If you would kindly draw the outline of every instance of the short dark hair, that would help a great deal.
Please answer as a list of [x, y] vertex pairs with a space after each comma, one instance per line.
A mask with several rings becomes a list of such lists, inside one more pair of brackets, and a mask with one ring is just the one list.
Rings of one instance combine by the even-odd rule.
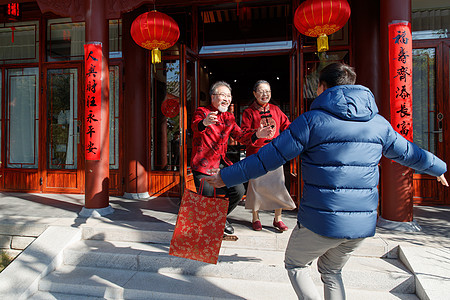
[[228, 88], [230, 91], [231, 93], [231, 87], [227, 82], [223, 81], [219, 81], [215, 82], [211, 87], [209, 92], [211, 97], [216, 91], [216, 89], [220, 87], [220, 86], [224, 86]]
[[320, 72], [319, 79], [319, 83], [325, 83], [328, 89], [329, 88], [339, 85], [351, 85], [355, 84], [356, 80], [356, 74], [353, 68], [343, 63], [331, 63], [324, 68]]

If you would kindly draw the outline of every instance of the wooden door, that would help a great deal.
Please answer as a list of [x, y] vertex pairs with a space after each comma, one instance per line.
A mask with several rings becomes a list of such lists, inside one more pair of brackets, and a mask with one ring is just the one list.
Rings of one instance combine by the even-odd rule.
[[50, 67], [44, 69], [44, 94], [43, 99], [45, 103], [43, 106], [41, 129], [42, 136], [40, 150], [41, 148], [41, 156], [42, 191], [52, 193], [80, 193], [84, 192], [84, 163], [83, 151], [81, 151], [82, 139], [82, 135], [80, 135], [82, 123], [82, 112], [81, 105], [83, 97], [81, 91], [81, 68], [78, 64], [68, 67]]
[[197, 60], [192, 57], [193, 53], [182, 44], [175, 55], [168, 55], [163, 57], [162, 63], [150, 68], [150, 76], [152, 84], [150, 112], [151, 117], [150, 126], [151, 137], [150, 141], [151, 157], [151, 170], [149, 178], [149, 192], [150, 196], [166, 195], [176, 197], [180, 197], [186, 186], [193, 188], [192, 177], [189, 167], [192, 143], [189, 131], [192, 113], [195, 108], [195, 104], [197, 100], [197, 81], [196, 77], [198, 65]]
[[[446, 161], [446, 157], [449, 152], [449, 134], [448, 130], [449, 102], [449, 89], [450, 85], [449, 76], [449, 62], [450, 52], [449, 43], [441, 40], [434, 40], [430, 41], [415, 41], [413, 45], [413, 142], [423, 148], [435, 154]], [[446, 205], [450, 204], [448, 192], [445, 188], [438, 184], [435, 177], [415, 172], [413, 176], [413, 196], [414, 204], [429, 205]]]
[[40, 175], [38, 170], [40, 153], [39, 144], [40, 139], [39, 132], [40, 121], [39, 116], [40, 99], [39, 94], [39, 69], [36, 67], [19, 67], [5, 69], [3, 73], [4, 75], [4, 101], [2, 101], [1, 133], [1, 156], [2, 178], [3, 190], [7, 191], [22, 192], [36, 192], [40, 191], [41, 185]]

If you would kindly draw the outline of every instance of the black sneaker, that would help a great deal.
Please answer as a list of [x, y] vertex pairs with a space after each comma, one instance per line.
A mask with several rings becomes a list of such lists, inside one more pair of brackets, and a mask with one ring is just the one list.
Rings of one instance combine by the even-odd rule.
[[225, 225], [224, 229], [224, 233], [228, 234], [232, 234], [234, 233], [234, 229], [228, 221], [227, 219]]

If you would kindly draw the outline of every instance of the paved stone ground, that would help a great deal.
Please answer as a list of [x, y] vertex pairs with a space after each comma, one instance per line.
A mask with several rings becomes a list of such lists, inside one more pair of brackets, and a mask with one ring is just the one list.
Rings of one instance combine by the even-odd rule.
[[[37, 228], [42, 228], [52, 225], [73, 227], [77, 228], [87, 225], [91, 226], [100, 222], [104, 225], [117, 226], [138, 231], [143, 230], [171, 230], [176, 222], [179, 199], [162, 197], [152, 199], [132, 200], [116, 197], [110, 197], [110, 204], [114, 209], [114, 213], [100, 219], [92, 218], [84, 218], [77, 216], [84, 204], [84, 195], [72, 195], [8, 193], [0, 193], [0, 233], [27, 230], [31, 232]], [[375, 237], [370, 241], [387, 245], [386, 249], [392, 249], [398, 245], [402, 245], [399, 255], [403, 257], [402, 261], [412, 270], [416, 277], [416, 294], [422, 299], [448, 299], [445, 291], [450, 288], [450, 260], [447, 255], [450, 251], [450, 207], [438, 207], [416, 206], [414, 210], [414, 219], [421, 226], [422, 230], [418, 232], [401, 232], [378, 228]], [[272, 227], [273, 211], [264, 212], [260, 213], [263, 229], [260, 233], [253, 232], [251, 228], [251, 212], [244, 208], [242, 201], [239, 206], [231, 213], [228, 219], [235, 228], [238, 234], [244, 238], [246, 234], [264, 234], [277, 231]], [[284, 211], [283, 216], [284, 222], [292, 229], [296, 224], [296, 211]]]
[[[62, 194], [36, 194], [14, 193], [0, 193], [0, 211], [1, 223], [16, 222], [47, 223], [51, 224], [58, 221], [64, 219], [64, 223], [70, 223], [75, 226], [85, 223], [87, 219], [77, 216], [84, 204], [84, 195]], [[416, 245], [424, 245], [432, 247], [439, 247], [450, 248], [450, 207], [414, 206], [414, 218], [423, 229], [419, 232], [401, 232], [377, 228], [377, 236], [381, 237], [400, 244], [405, 243]], [[179, 199], [162, 197], [152, 199], [132, 200], [119, 197], [110, 197], [110, 204], [114, 209], [114, 213], [104, 217], [110, 221], [131, 222], [151, 222], [163, 222], [175, 225]], [[227, 217], [233, 226], [243, 229], [247, 228], [251, 231], [251, 212], [244, 209], [244, 201]], [[261, 211], [260, 216], [264, 230], [276, 230], [272, 228], [273, 211]], [[296, 223], [296, 211], [283, 211], [283, 221], [292, 229]]]

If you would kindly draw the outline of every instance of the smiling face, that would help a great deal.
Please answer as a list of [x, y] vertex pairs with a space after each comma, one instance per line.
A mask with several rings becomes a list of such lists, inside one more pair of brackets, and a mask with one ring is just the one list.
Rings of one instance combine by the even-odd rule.
[[261, 83], [253, 93], [256, 100], [259, 105], [264, 106], [270, 101], [271, 97], [271, 89], [269, 84], [265, 83]]
[[226, 112], [231, 103], [232, 99], [231, 92], [228, 87], [224, 86], [219, 86], [211, 96], [211, 102], [212, 106], [219, 110], [221, 112]]

